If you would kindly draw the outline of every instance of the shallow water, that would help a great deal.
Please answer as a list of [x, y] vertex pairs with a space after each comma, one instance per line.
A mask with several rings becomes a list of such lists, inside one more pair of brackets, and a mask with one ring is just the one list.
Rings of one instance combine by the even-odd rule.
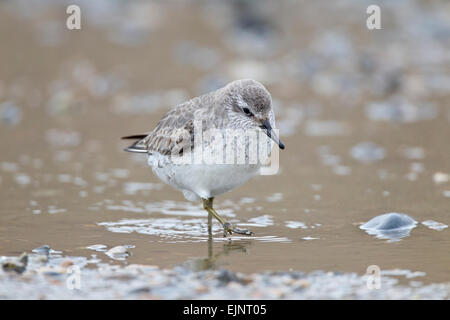
[[[136, 3], [120, 12], [118, 2], [101, 10], [83, 2], [88, 13], [81, 31], [65, 30], [65, 10], [51, 1], [42, 1], [38, 10], [27, 9], [24, 1], [3, 1], [0, 5], [0, 40], [5, 44], [0, 51], [0, 230], [0, 255], [16, 255], [47, 244], [66, 255], [90, 257], [94, 252], [100, 260], [123, 264], [145, 264], [163, 267], [186, 264], [196, 270], [223, 267], [236, 271], [296, 270], [306, 272], [317, 270], [365, 273], [368, 266], [379, 265], [382, 270], [400, 269], [426, 273], [420, 280], [426, 282], [450, 281], [449, 229], [441, 226], [450, 224], [450, 111], [449, 60], [440, 54], [449, 50], [450, 19], [437, 4], [421, 7], [416, 3], [387, 6], [386, 32], [370, 33], [363, 27], [364, 21], [353, 21], [347, 17], [366, 11], [363, 6], [323, 10], [319, 5], [309, 4], [293, 8], [286, 4], [279, 7], [268, 6], [270, 23], [261, 27], [264, 32], [236, 28], [229, 7], [218, 4], [206, 7]], [[224, 239], [218, 224], [214, 222], [212, 242], [208, 237], [207, 216], [200, 204], [187, 202], [181, 194], [160, 182], [146, 165], [145, 157], [123, 152], [122, 136], [152, 129], [168, 107], [239, 77], [253, 77], [266, 84], [274, 99], [280, 135], [287, 147], [280, 154], [280, 171], [278, 175], [257, 177], [241, 187], [216, 199], [216, 209], [233, 223], [256, 232], [253, 237], [235, 236]], [[394, 243], [368, 234], [358, 227], [374, 217], [389, 212], [406, 213], [419, 223], [407, 236]], [[126, 15], [138, 21], [141, 10], [155, 16], [150, 22], [128, 26], [115, 22]], [[116, 260], [101, 252], [117, 246], [128, 246], [129, 256]], [[392, 23], [405, 20], [422, 22], [420, 30], [413, 25]], [[262, 51], [261, 56], [253, 57], [246, 46]], [[423, 49], [418, 39], [427, 40], [428, 50]], [[336, 25], [342, 26], [342, 31], [333, 31]], [[284, 21], [274, 19], [279, 13]], [[410, 50], [419, 53], [411, 57]]]

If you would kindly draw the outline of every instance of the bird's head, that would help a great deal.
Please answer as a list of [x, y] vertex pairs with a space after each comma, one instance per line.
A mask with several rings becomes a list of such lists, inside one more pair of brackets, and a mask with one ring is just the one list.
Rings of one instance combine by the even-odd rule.
[[260, 83], [254, 80], [247, 79], [232, 82], [229, 86], [230, 116], [233, 118], [235, 122], [240, 124], [240, 127], [244, 127], [250, 129], [254, 129], [259, 128], [265, 132], [281, 149], [286, 148], [273, 130], [274, 124], [275, 123], [271, 96], [265, 87]]

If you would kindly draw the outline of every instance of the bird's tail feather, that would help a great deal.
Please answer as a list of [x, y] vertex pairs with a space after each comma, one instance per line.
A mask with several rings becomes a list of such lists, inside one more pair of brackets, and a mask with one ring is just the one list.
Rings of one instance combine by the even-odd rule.
[[133, 135], [122, 137], [122, 139], [130, 139], [139, 140], [135, 142], [135, 143], [128, 147], [124, 149], [124, 151], [136, 153], [146, 153], [148, 152], [146, 144], [142, 143], [142, 140], [147, 137], [148, 134], [139, 134], [137, 135]]
[[145, 138], [149, 134], [139, 134], [135, 135], [132, 135], [123, 137], [120, 139], [133, 139], [137, 140], [137, 139], [141, 140]]
[[147, 153], [148, 151], [146, 147], [136, 145], [132, 145], [124, 149], [124, 151], [136, 153]]

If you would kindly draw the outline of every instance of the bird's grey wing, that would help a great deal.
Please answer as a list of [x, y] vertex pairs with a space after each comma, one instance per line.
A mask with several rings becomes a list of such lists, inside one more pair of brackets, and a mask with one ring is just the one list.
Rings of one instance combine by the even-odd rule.
[[209, 93], [176, 106], [169, 110], [158, 123], [155, 129], [147, 135], [140, 135], [130, 136], [130, 138], [136, 137], [140, 140], [124, 150], [132, 152], [144, 152], [149, 153], [156, 152], [163, 155], [176, 154], [180, 154], [189, 147], [192, 149], [194, 145], [194, 119], [202, 119], [202, 130], [206, 130], [212, 127], [221, 127], [223, 123], [217, 123], [219, 119], [223, 119], [223, 108], [218, 108], [215, 97], [213, 93]]
[[146, 148], [149, 153], [156, 152], [162, 155], [181, 155], [185, 148], [192, 148], [194, 139], [194, 126], [192, 120], [188, 120], [182, 126], [178, 127], [163, 127], [159, 128], [150, 134], [145, 140]]
[[146, 138], [142, 140], [142, 143], [146, 145], [146, 148], [149, 153], [156, 152], [162, 155], [181, 155], [183, 151], [193, 147], [194, 135], [194, 114], [196, 107], [194, 103], [187, 102], [171, 109], [158, 123], [156, 127]]

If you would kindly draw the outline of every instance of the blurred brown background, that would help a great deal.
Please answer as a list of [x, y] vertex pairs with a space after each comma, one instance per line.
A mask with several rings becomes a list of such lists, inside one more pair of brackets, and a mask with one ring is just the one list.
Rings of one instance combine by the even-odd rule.
[[[87, 246], [100, 243], [110, 246], [130, 243], [136, 246], [129, 261], [169, 266], [206, 255], [206, 219], [198, 204], [186, 203], [181, 194], [160, 183], [145, 165], [145, 158], [124, 153], [120, 136], [152, 130], [158, 120], [171, 106], [240, 78], [253, 78], [263, 83], [272, 93], [280, 135], [287, 147], [281, 154], [281, 170], [277, 176], [255, 178], [244, 186], [218, 199], [219, 209], [235, 221], [252, 227], [257, 239], [237, 240], [232, 245], [221, 242], [219, 226], [213, 249], [218, 253], [217, 264], [244, 271], [290, 269], [310, 271], [315, 269], [364, 272], [368, 265], [424, 271], [429, 281], [447, 281], [450, 262], [448, 229], [437, 231], [420, 224], [428, 219], [449, 225], [450, 181], [450, 72], [450, 4], [445, 1], [65, 1], [18, 1], [0, 1], [0, 204], [0, 254], [17, 254], [45, 244], [73, 255], [90, 255]], [[359, 224], [385, 212], [404, 212], [420, 222], [410, 236], [397, 242], [376, 239], [358, 228]], [[66, 8], [71, 3], [81, 7], [81, 30], [66, 29]], [[381, 30], [366, 29], [366, 8], [373, 3], [381, 7]]]

